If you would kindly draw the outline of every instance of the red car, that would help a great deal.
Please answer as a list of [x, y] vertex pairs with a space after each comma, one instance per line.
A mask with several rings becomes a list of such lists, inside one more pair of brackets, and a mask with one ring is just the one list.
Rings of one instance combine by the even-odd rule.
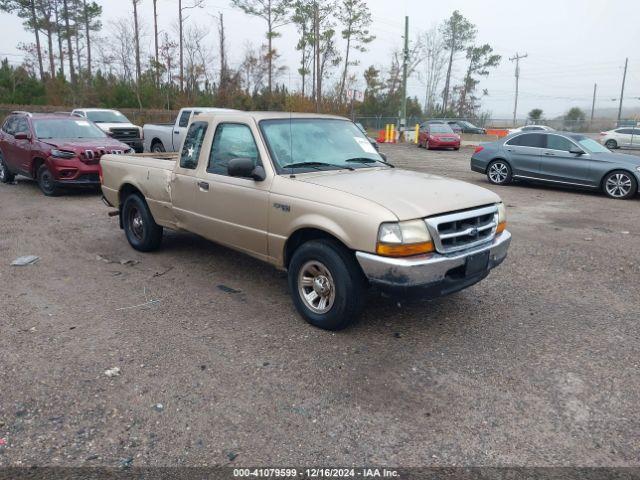
[[99, 160], [104, 153], [134, 153], [129, 146], [108, 136], [92, 122], [82, 118], [63, 114], [33, 114], [26, 112], [14, 112], [6, 118], [0, 132], [0, 182], [11, 183], [17, 174], [35, 179], [45, 195], [52, 196], [60, 192], [61, 187], [86, 186], [96, 187], [100, 186], [99, 173]]
[[455, 150], [459, 150], [460, 146], [460, 136], [453, 131], [449, 125], [445, 124], [423, 123], [419, 128], [418, 147], [423, 147], [428, 149], [437, 148], [452, 148]]

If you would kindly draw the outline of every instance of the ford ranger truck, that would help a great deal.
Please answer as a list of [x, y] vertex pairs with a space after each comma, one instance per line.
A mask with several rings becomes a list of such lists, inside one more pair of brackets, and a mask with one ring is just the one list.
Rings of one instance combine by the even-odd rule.
[[489, 190], [463, 182], [424, 173], [399, 169], [385, 163], [358, 127], [345, 118], [327, 115], [262, 112], [240, 112], [198, 116], [190, 123], [181, 151], [174, 159], [130, 156], [106, 155], [102, 161], [102, 188], [106, 204], [118, 209], [121, 227], [132, 247], [145, 252], [159, 248], [164, 229], [189, 231], [264, 261], [286, 271], [294, 305], [306, 320], [317, 327], [333, 330], [344, 328], [363, 310], [370, 286], [394, 296], [432, 298], [459, 291], [482, 280], [506, 258], [511, 236], [507, 230], [505, 208], [499, 197]]

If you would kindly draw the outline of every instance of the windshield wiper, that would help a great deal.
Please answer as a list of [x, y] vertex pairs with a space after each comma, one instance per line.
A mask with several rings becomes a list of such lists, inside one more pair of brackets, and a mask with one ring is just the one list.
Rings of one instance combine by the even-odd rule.
[[334, 164], [323, 162], [310, 161], [308, 162], [299, 162], [285, 165], [282, 167], [283, 169], [292, 168], [301, 168], [306, 167], [315, 168], [319, 170], [323, 170], [320, 167], [324, 166], [337, 168], [340, 169], [345, 169], [353, 171], [355, 169], [347, 165], [342, 165]]
[[384, 161], [370, 158], [366, 157], [356, 157], [345, 160], [347, 162], [356, 163], [367, 164], [376, 163], [380, 163], [383, 165], [388, 166], [392, 168], [395, 168], [395, 166]]

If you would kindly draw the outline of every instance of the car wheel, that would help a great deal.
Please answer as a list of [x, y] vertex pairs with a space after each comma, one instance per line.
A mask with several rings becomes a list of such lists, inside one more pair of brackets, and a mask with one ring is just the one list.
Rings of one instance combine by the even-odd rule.
[[11, 183], [13, 182], [15, 178], [15, 174], [11, 173], [7, 166], [5, 162], [2, 154], [0, 152], [0, 182], [3, 183]]
[[605, 147], [609, 149], [617, 149], [618, 147], [618, 145], [616, 141], [612, 139], [605, 141]]
[[616, 199], [629, 199], [635, 196], [638, 188], [637, 181], [631, 173], [622, 170], [618, 170], [610, 173], [605, 176], [602, 183], [603, 190], [608, 197]]
[[487, 169], [487, 177], [490, 182], [497, 185], [504, 185], [509, 184], [512, 180], [512, 171], [510, 165], [506, 161], [502, 160], [493, 160], [489, 165]]
[[339, 330], [345, 328], [356, 319], [364, 307], [366, 291], [366, 280], [353, 254], [337, 242], [329, 239], [320, 239], [304, 243], [294, 252], [288, 270], [288, 281], [294, 304], [299, 313], [312, 325], [327, 330]]
[[155, 250], [160, 246], [163, 234], [163, 228], [156, 223], [145, 201], [137, 194], [131, 194], [125, 200], [122, 210], [122, 219], [126, 237], [132, 247], [137, 250], [147, 252]]
[[455, 151], [459, 151], [460, 149], [460, 147], [454, 147], [453, 150]]
[[151, 152], [156, 153], [160, 153], [165, 152], [165, 148], [161, 141], [156, 141], [152, 144], [151, 148]]
[[37, 175], [37, 179], [38, 185], [41, 190], [45, 196], [55, 196], [59, 195], [60, 191], [59, 187], [57, 186], [53, 175], [50, 171], [47, 166], [43, 164], [38, 168]]

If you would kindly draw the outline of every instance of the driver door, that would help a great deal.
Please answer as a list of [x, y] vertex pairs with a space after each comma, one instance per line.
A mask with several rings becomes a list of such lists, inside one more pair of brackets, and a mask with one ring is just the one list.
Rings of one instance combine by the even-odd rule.
[[[194, 231], [210, 239], [259, 257], [268, 257], [267, 243], [269, 192], [272, 176], [271, 169], [263, 164], [262, 158], [266, 158], [266, 152], [260, 150], [255, 139], [259, 137], [255, 126], [242, 122], [222, 122], [209, 126], [215, 130], [208, 158], [202, 162], [198, 170], [198, 179], [194, 202]], [[228, 162], [235, 158], [251, 158], [255, 165], [263, 165], [268, 177], [263, 181], [257, 181], [250, 178], [231, 177], [228, 173]]]

